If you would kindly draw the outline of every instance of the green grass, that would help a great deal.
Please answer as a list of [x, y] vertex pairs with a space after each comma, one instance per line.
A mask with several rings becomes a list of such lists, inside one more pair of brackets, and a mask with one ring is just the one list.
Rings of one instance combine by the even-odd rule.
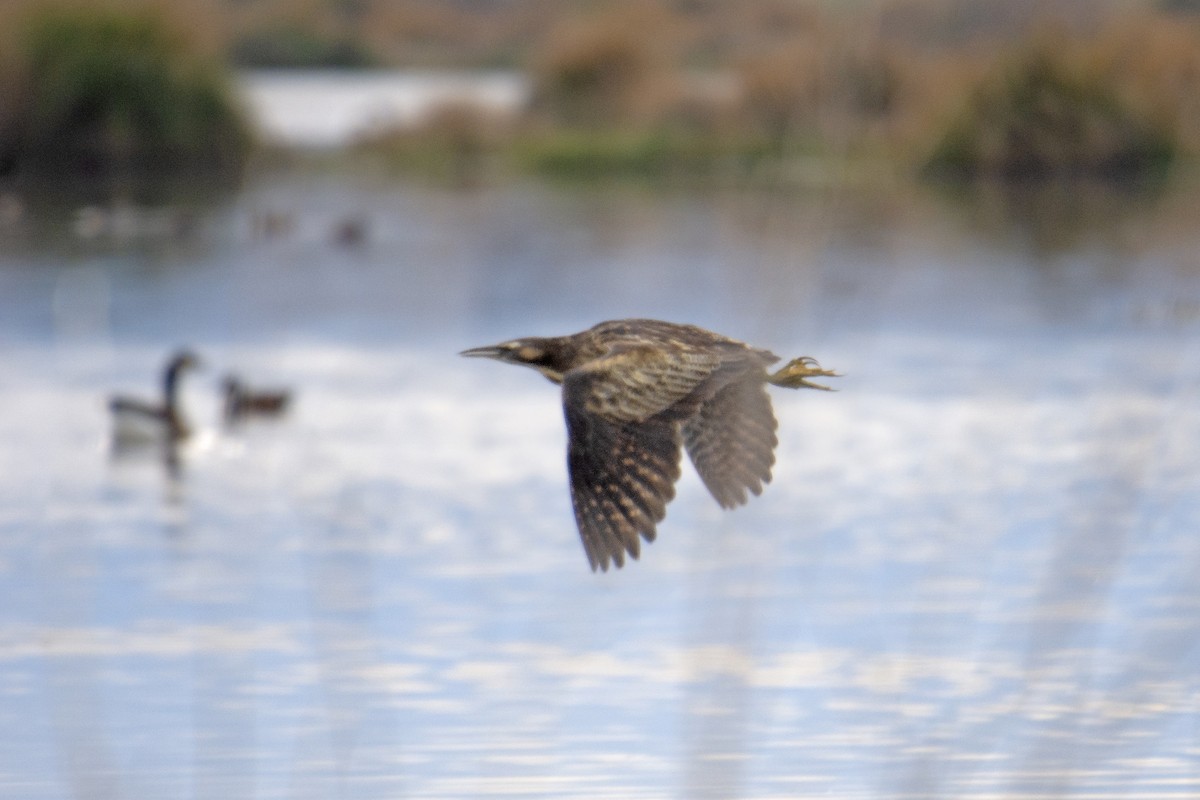
[[26, 17], [13, 39], [16, 49], [4, 99], [6, 123], [0, 133], [0, 171], [29, 175], [64, 173], [160, 172], [187, 169], [236, 173], [242, 166], [250, 146], [249, 129], [235, 101], [224, 69], [200, 55], [187, 36], [154, 13], [100, 8], [46, 9]]
[[1103, 71], [1078, 69], [1068, 55], [1047, 45], [1038, 45], [1023, 53], [1008, 69], [984, 81], [975, 90], [962, 113], [948, 126], [924, 168], [928, 174], [970, 178], [1041, 179], [1052, 177], [1126, 179], [1161, 176], [1179, 149], [1173, 132], [1127, 102]]

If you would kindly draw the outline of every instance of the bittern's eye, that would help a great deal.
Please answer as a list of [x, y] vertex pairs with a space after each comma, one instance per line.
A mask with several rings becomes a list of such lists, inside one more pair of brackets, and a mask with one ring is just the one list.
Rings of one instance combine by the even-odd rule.
[[525, 362], [532, 362], [538, 360], [542, 355], [542, 351], [538, 348], [526, 345], [519, 348], [517, 354], [520, 359]]

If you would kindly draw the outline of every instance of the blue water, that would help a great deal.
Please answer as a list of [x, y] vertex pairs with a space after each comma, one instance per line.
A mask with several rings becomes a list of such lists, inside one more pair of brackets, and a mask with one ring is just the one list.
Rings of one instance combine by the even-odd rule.
[[[28, 798], [252, 797], [993, 798], [1186, 798], [1200, 794], [1200, 252], [1186, 197], [1122, 204], [1072, 228], [924, 195], [893, 197], [830, 189], [798, 194], [516, 185], [455, 192], [366, 176], [263, 176], [236, 194], [205, 200], [177, 227], [134, 205], [125, 223], [84, 232], [72, 207], [38, 206], [0, 232], [0, 796]], [[606, 318], [638, 315], [698, 323], [789, 356], [808, 354], [845, 373], [835, 394], [775, 391], [780, 437], [774, 483], [742, 510], [721, 512], [687, 465], [657, 540], [622, 571], [591, 575], [574, 529], [566, 487], [563, 423], [556, 388], [532, 372], [456, 357], [457, 350], [521, 335], [572, 332]], [[184, 343], [203, 353], [209, 368], [185, 382], [187, 408], [199, 431], [169, 471], [157, 450], [113, 454], [105, 401], [111, 391], [153, 395], [166, 354]], [[217, 384], [227, 370], [296, 392], [290, 416], [229, 429], [220, 423]], [[347, 245], [335, 235], [350, 217], [363, 236]]]

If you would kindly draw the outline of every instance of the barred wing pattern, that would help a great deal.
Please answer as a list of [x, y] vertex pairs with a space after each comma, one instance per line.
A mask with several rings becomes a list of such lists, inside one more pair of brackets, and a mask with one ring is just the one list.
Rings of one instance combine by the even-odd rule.
[[771, 478], [777, 426], [766, 385], [752, 376], [744, 376], [727, 384], [701, 405], [697, 412], [682, 425], [683, 441], [694, 466], [711, 494], [723, 508], [733, 508], [748, 501], [747, 490], [757, 497]]
[[629, 346], [616, 348], [565, 375], [563, 393], [569, 440], [568, 462], [575, 516], [592, 569], [607, 569], [610, 562], [622, 567], [625, 554], [638, 557], [641, 537], [652, 542], [680, 474], [681, 449], [684, 444], [705, 485], [720, 504], [727, 508], [746, 503], [748, 490], [757, 496], [771, 476], [776, 424], [764, 381], [764, 363], [773, 358], [771, 354], [745, 349], [721, 352]]
[[578, 528], [592, 569], [608, 570], [610, 562], [621, 568], [626, 553], [637, 559], [640, 552], [640, 537], [652, 542], [656, 535], [656, 524], [665, 517], [666, 505], [675, 495], [674, 485], [680, 474], [681, 447], [678, 423], [661, 419], [639, 424], [614, 422], [568, 404], [566, 412], [569, 441], [568, 460], [572, 500]]
[[606, 570], [611, 562], [622, 567], [625, 554], [638, 558], [641, 538], [654, 541], [657, 523], [664, 518], [667, 503], [675, 496], [674, 485], [680, 475], [681, 448], [680, 421], [696, 411], [695, 391], [720, 365], [720, 357], [683, 348], [678, 350], [622, 345], [563, 376], [563, 398], [568, 431], [568, 461], [575, 518], [592, 568]]

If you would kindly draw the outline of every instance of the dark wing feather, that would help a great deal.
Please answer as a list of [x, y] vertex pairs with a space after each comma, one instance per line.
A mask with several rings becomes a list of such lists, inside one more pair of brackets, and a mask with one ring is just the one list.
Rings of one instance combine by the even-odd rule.
[[[615, 378], [606, 368], [588, 366], [568, 372], [563, 381], [564, 406], [568, 432], [568, 461], [573, 505], [578, 528], [592, 569], [607, 570], [610, 563], [623, 567], [625, 554], [638, 558], [641, 538], [654, 541], [657, 523], [664, 518], [667, 504], [674, 496], [674, 485], [680, 474], [681, 442], [678, 422], [669, 409], [636, 422], [596, 412], [617, 402], [607, 395]], [[643, 408], [646, 401], [635, 401], [632, 407]]]
[[568, 416], [571, 439], [568, 450], [568, 462], [574, 511], [581, 538], [592, 568], [606, 570], [611, 562], [623, 567], [625, 552], [637, 559], [640, 552], [640, 537], [652, 542], [656, 535], [656, 524], [664, 518], [667, 503], [674, 497], [674, 484], [680, 473], [680, 444], [677, 424], [668, 422], [646, 423], [633, 429], [582, 413]]
[[701, 404], [698, 411], [683, 423], [682, 432], [688, 454], [707, 488], [722, 507], [729, 508], [744, 504], [748, 500], [747, 491], [757, 496], [771, 479], [777, 425], [760, 365], [739, 370], [726, 384]]

